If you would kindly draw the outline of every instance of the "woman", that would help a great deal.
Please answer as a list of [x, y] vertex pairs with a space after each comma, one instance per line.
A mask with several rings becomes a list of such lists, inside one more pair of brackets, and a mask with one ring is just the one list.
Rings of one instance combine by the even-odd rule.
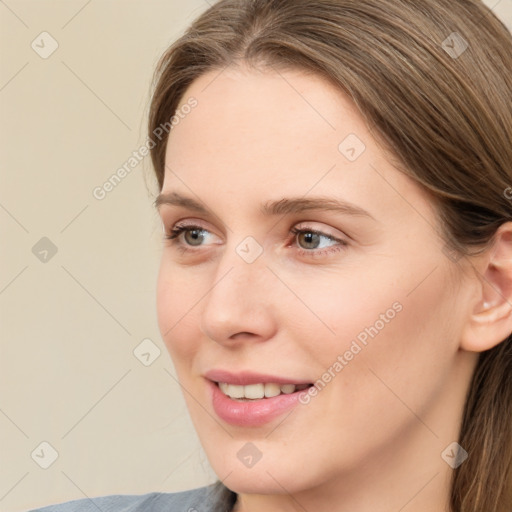
[[182, 493], [114, 496], [70, 502], [41, 511], [94, 510], [320, 511], [509, 512], [512, 504], [512, 66], [512, 36], [491, 11], [478, 0], [221, 0], [201, 15], [163, 55], [156, 70], [148, 132], [159, 140], [150, 151], [159, 189], [156, 206], [162, 221], [165, 239], [158, 282], [158, 326], [174, 363], [197, 434], [219, 480], [214, 484]]

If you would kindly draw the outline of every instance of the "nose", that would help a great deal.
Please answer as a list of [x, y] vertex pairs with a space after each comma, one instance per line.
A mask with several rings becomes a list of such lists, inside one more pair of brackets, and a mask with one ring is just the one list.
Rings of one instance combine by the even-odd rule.
[[235, 250], [227, 251], [221, 257], [207, 294], [202, 302], [201, 321], [201, 331], [210, 339], [220, 344], [230, 345], [245, 340], [264, 341], [274, 336], [276, 329], [276, 306], [271, 299], [271, 288], [276, 286], [276, 278], [266, 266], [262, 255], [255, 261], [251, 263], [246, 262]]

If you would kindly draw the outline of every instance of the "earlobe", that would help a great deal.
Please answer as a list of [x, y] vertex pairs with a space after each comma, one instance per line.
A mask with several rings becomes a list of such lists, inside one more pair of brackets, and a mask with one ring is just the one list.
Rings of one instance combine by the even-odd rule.
[[461, 348], [468, 351], [479, 352], [491, 349], [509, 336], [512, 332], [512, 222], [506, 222], [496, 231], [493, 245], [482, 255], [478, 259], [479, 263], [474, 267], [480, 282], [479, 292], [476, 303], [465, 327], [461, 341]]

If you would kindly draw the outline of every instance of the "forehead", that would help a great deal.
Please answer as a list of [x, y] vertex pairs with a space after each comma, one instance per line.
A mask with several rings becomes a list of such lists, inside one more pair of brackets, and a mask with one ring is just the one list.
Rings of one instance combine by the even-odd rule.
[[[263, 157], [268, 153], [283, 153], [287, 150], [298, 148], [303, 150], [314, 146], [315, 152], [337, 149], [336, 143], [343, 131], [364, 134], [366, 130], [365, 124], [350, 100], [339, 90], [319, 76], [297, 70], [279, 71], [249, 69], [243, 67], [210, 71], [193, 82], [182, 98], [178, 111], [193, 96], [197, 101], [197, 107], [187, 115], [171, 133], [170, 139], [179, 139], [175, 143], [183, 143], [182, 137], [190, 136], [192, 132], [202, 135], [189, 142], [198, 144], [218, 143], [218, 152], [234, 149], [228, 143], [235, 140], [247, 156], [256, 151]], [[171, 142], [169, 150], [176, 149]], [[308, 144], [302, 145], [306, 139]]]
[[164, 190], [174, 189], [177, 184], [182, 192], [188, 188], [202, 196], [227, 198], [244, 204], [257, 195], [260, 202], [283, 195], [297, 196], [312, 193], [325, 195], [335, 193], [346, 200], [357, 204], [376, 215], [385, 214], [391, 209], [398, 214], [411, 214], [411, 205], [403, 200], [407, 196], [416, 203], [427, 202], [424, 192], [411, 179], [394, 169], [368, 129], [363, 118], [350, 99], [322, 77], [298, 70], [276, 71], [230, 68], [223, 70], [213, 70], [195, 80], [184, 94], [178, 109], [193, 97], [198, 105], [189, 111], [171, 131], [167, 145]]
[[[319, 77], [299, 71], [274, 72], [239, 68], [215, 70], [199, 77], [185, 92], [178, 110], [193, 97], [198, 103], [171, 131], [167, 145], [166, 162], [171, 167], [187, 168], [187, 172], [215, 172], [219, 180], [226, 172], [233, 183], [240, 176], [250, 178], [249, 174], [286, 179], [310, 179], [334, 166], [351, 163], [340, 154], [339, 145], [347, 136], [357, 134], [360, 141], [365, 140], [365, 152], [374, 150], [369, 143], [364, 122], [350, 101], [331, 85]], [[346, 165], [347, 169], [357, 166]]]

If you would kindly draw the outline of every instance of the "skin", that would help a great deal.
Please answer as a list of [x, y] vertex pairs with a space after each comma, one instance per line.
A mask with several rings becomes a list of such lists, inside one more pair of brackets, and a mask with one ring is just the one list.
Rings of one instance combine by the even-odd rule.
[[[464, 401], [478, 353], [500, 342], [511, 330], [509, 294], [512, 272], [486, 274], [492, 254], [510, 258], [510, 225], [503, 235], [505, 249], [456, 263], [445, 255], [432, 200], [417, 184], [394, 168], [348, 98], [321, 78], [301, 71], [256, 70], [244, 67], [206, 73], [190, 85], [181, 104], [193, 95], [199, 104], [171, 130], [166, 153], [166, 172], [162, 192], [175, 191], [200, 201], [214, 213], [210, 216], [167, 204], [158, 207], [164, 228], [168, 233], [179, 220], [206, 230], [202, 243], [184, 232], [178, 240], [192, 252], [183, 253], [169, 241], [164, 241], [157, 293], [159, 327], [175, 367], [192, 420], [214, 472], [238, 495], [236, 512], [274, 511], [401, 512], [448, 511], [449, 487], [453, 470], [440, 455], [458, 436]], [[315, 382], [350, 346], [353, 340], [397, 302], [404, 308], [313, 398], [264, 426], [247, 428], [224, 423], [214, 412], [203, 373], [211, 369], [249, 370]], [[367, 210], [374, 219], [320, 210], [267, 218], [258, 211], [261, 203], [286, 197], [335, 196]], [[350, 134], [356, 134], [367, 149], [351, 163], [337, 147]], [[235, 249], [249, 235], [262, 247], [263, 253], [249, 265]], [[236, 454], [250, 440], [263, 455], [253, 467], [247, 469]], [[346, 247], [323, 237], [316, 240], [289, 233], [294, 226], [319, 230], [347, 242]], [[313, 257], [298, 252], [319, 253], [324, 247], [342, 250]]]

